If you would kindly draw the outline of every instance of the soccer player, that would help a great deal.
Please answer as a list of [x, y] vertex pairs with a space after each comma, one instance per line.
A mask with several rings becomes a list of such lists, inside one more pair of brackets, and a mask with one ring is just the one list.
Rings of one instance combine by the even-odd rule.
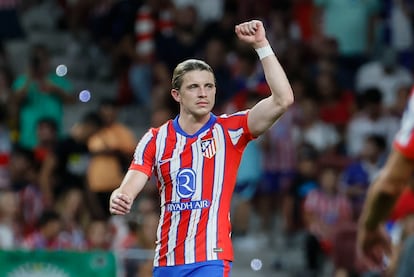
[[370, 187], [368, 191], [367, 198], [360, 218], [357, 243], [358, 243], [358, 249], [365, 259], [366, 263], [371, 270], [379, 270], [384, 269], [386, 260], [383, 260], [391, 253], [391, 243], [382, 225], [389, 215], [397, 200], [406, 185], [409, 184], [414, 172], [414, 88], [413, 86], [407, 106], [401, 121], [401, 127], [394, 140], [394, 147], [390, 154], [384, 167], [378, 177]]
[[211, 112], [215, 102], [216, 87], [214, 74], [210, 66], [203, 61], [191, 59], [178, 64], [173, 73], [171, 95], [180, 105], [179, 115], [158, 128], [151, 129], [143, 136], [136, 149], [132, 163], [119, 188], [114, 190], [110, 199], [110, 213], [117, 215], [124, 215], [130, 211], [132, 203], [153, 172], [157, 178], [161, 204], [160, 222], [158, 228], [153, 270], [154, 276], [203, 276], [216, 277], [229, 276], [233, 257], [229, 211], [238, 168], [243, 151], [248, 142], [265, 132], [287, 109], [293, 102], [293, 93], [285, 73], [269, 45], [262, 22], [257, 20], [253, 20], [235, 26], [235, 32], [240, 40], [251, 45], [256, 51], [261, 61], [266, 79], [272, 94], [259, 102], [249, 110], [229, 115], [216, 116]]

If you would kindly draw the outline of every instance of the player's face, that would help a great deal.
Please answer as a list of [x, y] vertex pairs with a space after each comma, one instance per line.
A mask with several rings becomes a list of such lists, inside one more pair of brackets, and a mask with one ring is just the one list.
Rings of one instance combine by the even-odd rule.
[[204, 70], [195, 70], [186, 73], [183, 77], [183, 81], [181, 87], [177, 92], [175, 89], [172, 93], [175, 100], [180, 103], [181, 111], [185, 113], [190, 114], [196, 117], [202, 117], [210, 113], [215, 103], [215, 98], [216, 90], [214, 78], [213, 74], [211, 72]]

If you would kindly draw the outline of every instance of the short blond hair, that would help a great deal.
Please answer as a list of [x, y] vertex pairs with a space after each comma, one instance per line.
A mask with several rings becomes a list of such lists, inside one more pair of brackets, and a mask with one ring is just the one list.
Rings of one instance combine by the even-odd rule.
[[189, 59], [182, 62], [177, 65], [173, 72], [172, 83], [172, 88], [177, 90], [180, 89], [183, 82], [183, 76], [187, 73], [191, 71], [199, 70], [200, 71], [207, 71], [211, 72], [214, 77], [214, 73], [211, 67], [205, 62], [201, 60], [195, 59]]

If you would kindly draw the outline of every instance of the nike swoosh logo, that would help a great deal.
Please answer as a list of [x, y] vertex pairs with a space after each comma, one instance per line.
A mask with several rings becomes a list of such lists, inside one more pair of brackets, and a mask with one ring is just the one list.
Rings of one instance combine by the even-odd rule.
[[160, 160], [158, 162], [159, 165], [162, 165], [166, 163], [171, 161], [171, 157], [170, 159]]

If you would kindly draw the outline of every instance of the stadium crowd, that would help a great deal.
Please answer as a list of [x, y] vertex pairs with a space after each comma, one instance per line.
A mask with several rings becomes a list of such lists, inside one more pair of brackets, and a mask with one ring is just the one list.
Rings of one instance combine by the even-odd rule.
[[[354, 249], [356, 225], [368, 186], [378, 173], [389, 151], [414, 80], [414, 5], [408, 0], [378, 0], [356, 1], [322, 0], [215, 0], [203, 1], [181, 0], [107, 0], [103, 1], [35, 0], [28, 1], [0, 0], [0, 222], [0, 249], [116, 249], [153, 249], [158, 217], [157, 187], [151, 181], [140, 196], [130, 216], [121, 219], [108, 214], [109, 193], [118, 185], [130, 163], [138, 135], [118, 117], [119, 109], [130, 105], [151, 115], [150, 125], [156, 127], [177, 114], [177, 107], [170, 95], [172, 69], [185, 58], [196, 57], [204, 60], [214, 69], [217, 85], [216, 114], [228, 113], [247, 108], [269, 93], [256, 53], [237, 41], [233, 27], [241, 21], [257, 18], [264, 22], [272, 46], [287, 74], [295, 94], [295, 103], [265, 135], [249, 144], [244, 154], [236, 188], [232, 218], [234, 240], [240, 242], [249, 235], [252, 215], [259, 218], [261, 233], [271, 236], [275, 215], [282, 217], [283, 231], [287, 237], [297, 232], [306, 232], [304, 243], [306, 271], [316, 274], [321, 268], [320, 256], [333, 262], [337, 276], [358, 276], [366, 270], [356, 262]], [[44, 2], [53, 2], [60, 11], [52, 23], [54, 29], [80, 39], [86, 35], [100, 55], [107, 57], [109, 71], [104, 77], [92, 76], [115, 82], [117, 86], [110, 99], [102, 98], [98, 108], [87, 113], [69, 130], [63, 129], [64, 106], [76, 104], [77, 95], [70, 76], [57, 76], [49, 61], [53, 53], [46, 41], [31, 46], [24, 72], [15, 72], [5, 47], [10, 40], [25, 40], [27, 34], [20, 22], [22, 14]], [[414, 209], [411, 192], [407, 191], [390, 219], [393, 223], [400, 222], [405, 236], [410, 232], [408, 220]], [[151, 263], [150, 259], [139, 265], [132, 263], [126, 265], [128, 276], [151, 276]]]

